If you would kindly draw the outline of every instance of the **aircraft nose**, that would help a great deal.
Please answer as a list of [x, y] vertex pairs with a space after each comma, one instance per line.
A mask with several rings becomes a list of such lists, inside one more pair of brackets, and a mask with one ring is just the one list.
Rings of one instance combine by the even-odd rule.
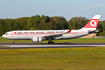
[[2, 37], [5, 37], [5, 35], [2, 35]]

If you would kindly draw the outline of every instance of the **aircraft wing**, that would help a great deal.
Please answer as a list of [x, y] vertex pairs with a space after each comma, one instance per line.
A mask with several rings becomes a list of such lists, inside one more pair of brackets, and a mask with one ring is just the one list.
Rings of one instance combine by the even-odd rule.
[[46, 35], [42, 37], [46, 38], [49, 39], [49, 38], [53, 39], [53, 38], [62, 36], [64, 34], [70, 33], [71, 31], [71, 29], [66, 32], [57, 34]]

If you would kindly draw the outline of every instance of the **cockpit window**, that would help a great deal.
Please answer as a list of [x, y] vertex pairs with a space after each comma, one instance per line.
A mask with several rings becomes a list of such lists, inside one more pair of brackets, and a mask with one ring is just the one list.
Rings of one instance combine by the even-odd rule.
[[8, 35], [8, 33], [5, 33], [5, 35]]

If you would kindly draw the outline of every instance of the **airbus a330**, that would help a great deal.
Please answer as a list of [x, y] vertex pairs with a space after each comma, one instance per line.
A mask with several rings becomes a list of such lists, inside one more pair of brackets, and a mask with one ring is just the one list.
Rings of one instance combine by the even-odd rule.
[[69, 39], [76, 38], [88, 35], [92, 33], [97, 31], [97, 28], [96, 30], [98, 23], [98, 22], [100, 18], [101, 15], [95, 15], [84, 27], [78, 30], [70, 30], [72, 29], [68, 30], [25, 30], [11, 31], [7, 32], [3, 35], [2, 36], [2, 37], [13, 40], [14, 43], [14, 40], [32, 40], [34, 42], [40, 42], [44, 40], [49, 40], [48, 43], [49, 44], [55, 43], [51, 40], [65, 39]]

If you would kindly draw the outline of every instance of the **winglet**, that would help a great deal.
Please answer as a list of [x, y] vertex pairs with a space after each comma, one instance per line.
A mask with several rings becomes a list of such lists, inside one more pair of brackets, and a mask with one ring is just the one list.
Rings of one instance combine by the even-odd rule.
[[71, 28], [68, 32], [67, 30], [67, 33], [71, 32]]
[[65, 33], [62, 34], [65, 34], [72, 32], [71, 31], [71, 29], [69, 30]]

